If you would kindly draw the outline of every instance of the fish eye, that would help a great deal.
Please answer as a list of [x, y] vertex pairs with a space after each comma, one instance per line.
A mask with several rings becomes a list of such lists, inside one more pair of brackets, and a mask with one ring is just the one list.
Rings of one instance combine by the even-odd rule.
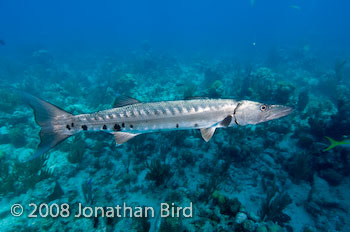
[[265, 105], [261, 105], [260, 108], [261, 111], [265, 111], [267, 108], [267, 106]]

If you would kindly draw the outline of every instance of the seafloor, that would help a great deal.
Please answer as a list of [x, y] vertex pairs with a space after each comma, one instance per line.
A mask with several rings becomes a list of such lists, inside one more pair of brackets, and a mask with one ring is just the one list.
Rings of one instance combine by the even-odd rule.
[[[350, 91], [349, 86], [350, 66], [346, 59], [339, 59], [328, 62], [321, 61], [309, 49], [276, 49], [271, 51], [267, 58], [260, 61], [245, 61], [232, 57], [203, 58], [200, 54], [192, 58], [152, 52], [149, 48], [127, 54], [112, 53], [108, 54], [56, 55], [46, 50], [38, 50], [30, 55], [22, 54], [17, 57], [1, 58], [0, 67], [1, 85], [23, 90], [40, 97], [74, 114], [87, 113], [110, 108], [117, 94], [130, 96], [143, 101], [169, 100], [196, 97], [247, 99], [291, 106], [296, 110], [290, 115], [281, 119], [253, 126], [218, 129], [210, 142], [203, 141], [198, 130], [156, 133], [139, 136], [117, 148], [112, 136], [102, 133], [82, 133], [63, 142], [42, 157], [28, 162], [21, 162], [35, 151], [39, 142], [39, 128], [35, 123], [32, 110], [21, 103], [14, 92], [1, 89], [0, 119], [0, 231], [141, 231], [271, 231], [350, 231], [349, 209], [350, 205], [350, 158], [349, 148], [342, 146], [323, 152], [329, 144], [325, 136], [340, 140], [350, 133]], [[158, 214], [151, 218], [113, 218], [101, 217], [82, 218], [44, 217], [28, 218], [31, 208], [30, 203], [69, 204], [74, 207], [80, 202], [86, 206], [116, 206], [125, 203], [131, 206], [149, 206], [157, 208], [161, 202], [174, 202], [178, 207], [193, 204], [193, 217], [161, 218]], [[9, 213], [13, 203], [21, 203], [24, 207], [24, 215], [16, 218]]]

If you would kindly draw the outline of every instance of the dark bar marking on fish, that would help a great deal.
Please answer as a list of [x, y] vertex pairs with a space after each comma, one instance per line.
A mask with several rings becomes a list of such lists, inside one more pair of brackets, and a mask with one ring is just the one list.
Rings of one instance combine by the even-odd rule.
[[125, 123], [123, 121], [122, 125], [123, 129], [125, 127]]
[[107, 129], [107, 126], [105, 125], [103, 125], [102, 129], [105, 130]]
[[198, 124], [196, 123], [195, 122], [194, 127], [198, 127]]
[[67, 124], [66, 127], [68, 130], [71, 130], [71, 126], [70, 128], [69, 124]]
[[85, 130], [87, 130], [87, 126], [86, 125], [82, 125], [82, 129]]
[[179, 124], [177, 122], [176, 127], [177, 128], [179, 128]]
[[170, 107], [169, 110], [172, 115], [175, 115], [175, 111], [174, 108]]
[[166, 114], [166, 109], [162, 107], [161, 110], [162, 113], [165, 114]]
[[182, 107], [174, 107], [180, 112], [178, 113], [183, 113], [183, 111]]
[[154, 109], [154, 115], [159, 115], [160, 113], [158, 109]]
[[134, 125], [130, 124], [130, 128], [133, 128], [133, 126]]
[[191, 112], [192, 108], [193, 107], [189, 106], [187, 107], [183, 107], [185, 108], [187, 112]]
[[74, 123], [72, 121], [71, 126], [72, 127], [74, 127]]

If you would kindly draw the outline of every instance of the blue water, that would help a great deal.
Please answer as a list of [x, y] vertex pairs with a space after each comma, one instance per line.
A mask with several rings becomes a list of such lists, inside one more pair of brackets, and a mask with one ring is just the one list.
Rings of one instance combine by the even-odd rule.
[[262, 1], [256, 0], [253, 7], [249, 1], [220, 1], [220, 3], [213, 1], [178, 1], [174, 2], [158, 1], [105, 1], [98, 3], [91, 1], [61, 1], [54, 3], [43, 1], [30, 2], [26, 1], [4, 1], [1, 5], [1, 35], [7, 42], [6, 50], [16, 47], [18, 49], [30, 46], [39, 46], [57, 50], [63, 52], [60, 48], [89, 51], [93, 49], [102, 49], [106, 51], [123, 49], [130, 50], [135, 49], [144, 40], [148, 40], [154, 48], [164, 51], [173, 50], [184, 53], [203, 52], [207, 51], [244, 54], [251, 53], [252, 43], [256, 42], [256, 49], [258, 53], [267, 50], [272, 46], [294, 47], [307, 42], [317, 51], [324, 54], [332, 53], [344, 55], [349, 50], [347, 42], [349, 37], [348, 13], [349, 5], [346, 1], [335, 2], [326, 0], [318, 1]]
[[[304, 1], [299, 0], [179, 1], [23, 1], [0, 1], [0, 152], [0, 225], [1, 231], [191, 231], [350, 231], [349, 208], [350, 157], [348, 145], [340, 145], [324, 152], [330, 143], [326, 135], [340, 142], [350, 137], [350, 28], [349, 1], [314, 0]], [[23, 163], [38, 149], [40, 128], [36, 123], [32, 109], [22, 102], [18, 90], [29, 93], [73, 114], [90, 113], [111, 108], [117, 95], [124, 95], [148, 102], [196, 97], [244, 99], [270, 104], [278, 104], [293, 107], [295, 112], [285, 117], [256, 125], [217, 129], [212, 139], [206, 144], [198, 130], [161, 132], [141, 135], [120, 146], [116, 146], [113, 137], [105, 133], [83, 132], [69, 138], [36, 159]], [[90, 207], [123, 206], [124, 201], [127, 206], [149, 206], [155, 209], [155, 217], [107, 217], [100, 214], [95, 217], [62, 217], [62, 208], [69, 204], [72, 215], [78, 210], [78, 203]], [[163, 202], [187, 208], [192, 201], [193, 214], [189, 217], [161, 217], [159, 208]], [[40, 213], [49, 212], [48, 216], [40, 216], [39, 206], [42, 202], [53, 207], [59, 206], [59, 218], [45, 209]], [[12, 204], [20, 204], [24, 207], [22, 216], [12, 216], [11, 209]], [[29, 218], [33, 207], [30, 203], [38, 204], [37, 218]]]

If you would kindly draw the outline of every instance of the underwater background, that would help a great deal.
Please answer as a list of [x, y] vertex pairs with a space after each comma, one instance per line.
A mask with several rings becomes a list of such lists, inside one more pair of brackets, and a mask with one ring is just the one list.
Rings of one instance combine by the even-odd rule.
[[[10, 1], [2, 0], [0, 4], [0, 180], [0, 231], [240, 231], [253, 232], [304, 231], [350, 231], [350, 141], [350, 44], [350, 2], [343, 0], [262, 0], [126, 1]], [[37, 150], [40, 127], [35, 122], [32, 109], [24, 104], [11, 88], [22, 90], [39, 97], [73, 114], [88, 113], [111, 108], [117, 95], [131, 96], [144, 102], [198, 97], [244, 99], [294, 107], [294, 112], [287, 117], [257, 125], [219, 129], [208, 143], [202, 140], [199, 131], [176, 131], [145, 134], [117, 147], [112, 136], [102, 133], [81, 133], [66, 140], [39, 158], [28, 162], [22, 162]], [[98, 206], [103, 207], [121, 205], [158, 207], [162, 201], [184, 207], [193, 204], [193, 217], [104, 217], [45, 217], [27, 218], [33, 208], [29, 203], [68, 204], [74, 209], [79, 202], [86, 206]], [[22, 204], [25, 213], [18, 218], [10, 214], [12, 204]], [[327, 148], [331, 142], [338, 146]]]

